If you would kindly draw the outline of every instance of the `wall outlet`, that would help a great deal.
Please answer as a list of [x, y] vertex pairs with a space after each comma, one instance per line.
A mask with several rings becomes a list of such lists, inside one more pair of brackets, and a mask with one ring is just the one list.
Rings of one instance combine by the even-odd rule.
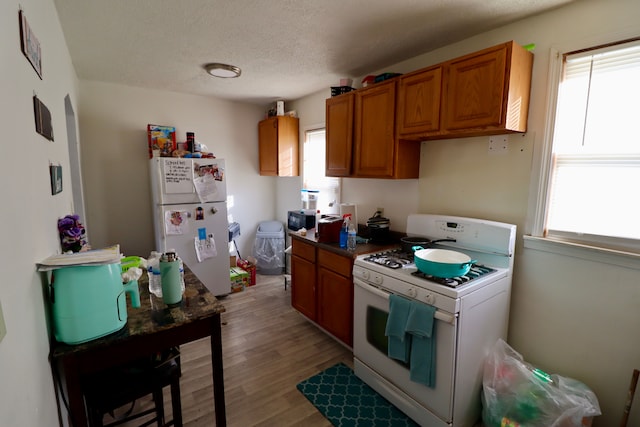
[[384, 216], [384, 208], [382, 207], [378, 207], [377, 206], [376, 211], [381, 213], [379, 214], [382, 216]]

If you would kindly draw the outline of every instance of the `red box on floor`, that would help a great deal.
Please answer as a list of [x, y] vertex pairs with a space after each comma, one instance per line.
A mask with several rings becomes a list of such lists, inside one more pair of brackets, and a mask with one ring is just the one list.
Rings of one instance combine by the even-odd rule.
[[248, 287], [249, 286], [254, 286], [256, 283], [256, 265], [247, 260], [242, 259], [238, 259], [236, 263], [236, 266], [241, 268], [246, 271], [249, 275]]

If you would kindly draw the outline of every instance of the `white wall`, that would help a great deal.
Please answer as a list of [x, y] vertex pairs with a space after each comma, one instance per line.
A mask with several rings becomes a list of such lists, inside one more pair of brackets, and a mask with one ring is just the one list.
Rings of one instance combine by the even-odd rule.
[[229, 204], [229, 214], [241, 225], [241, 237], [236, 240], [242, 257], [250, 256], [258, 221], [274, 219], [276, 193], [273, 178], [258, 176], [257, 124], [264, 113], [260, 107], [212, 98], [94, 82], [80, 81], [81, 99], [79, 114], [79, 123], [87, 217], [91, 246], [98, 247], [119, 243], [124, 254], [147, 257], [154, 248], [146, 125], [153, 124], [176, 126], [177, 141], [185, 141], [187, 131], [195, 133], [196, 140], [206, 145], [217, 158], [225, 159], [228, 196], [234, 202]]
[[[364, 206], [383, 205], [394, 229], [403, 231], [407, 214], [417, 211], [424, 213], [440, 213], [483, 218], [517, 224], [520, 235], [517, 243], [510, 323], [509, 342], [528, 361], [549, 372], [571, 377], [586, 383], [598, 396], [603, 415], [595, 420], [594, 425], [606, 427], [619, 424], [632, 371], [640, 362], [640, 347], [637, 342], [637, 334], [640, 329], [640, 284], [637, 279], [640, 268], [617, 267], [603, 262], [588, 261], [523, 247], [522, 235], [531, 232], [527, 229], [530, 200], [536, 200], [529, 188], [535, 188], [542, 140], [545, 132], [548, 61], [550, 47], [579, 48], [639, 35], [640, 3], [636, 0], [583, 0], [545, 14], [527, 19], [391, 66], [384, 70], [372, 70], [372, 74], [384, 71], [407, 72], [450, 59], [510, 40], [523, 44], [536, 43], [531, 96], [528, 134], [509, 136], [509, 151], [503, 155], [489, 155], [487, 137], [422, 142], [420, 180], [397, 181], [345, 179], [343, 183], [343, 199]], [[322, 92], [295, 102], [300, 117], [312, 115], [320, 122], [327, 93]], [[640, 425], [640, 409], [637, 397], [628, 425]]]
[[[2, 184], [0, 188], [0, 216], [3, 226], [3, 233], [0, 266], [3, 275], [0, 285], [0, 297], [7, 333], [0, 345], [0, 423], [4, 426], [49, 426], [59, 424], [52, 374], [48, 360], [49, 340], [44, 280], [35, 270], [36, 263], [60, 251], [56, 219], [73, 212], [65, 119], [64, 98], [69, 93], [72, 104], [77, 111], [77, 82], [52, 0], [5, 0], [0, 3], [0, 113], [2, 132], [3, 165], [0, 171]], [[39, 78], [21, 51], [18, 15], [20, 5], [41, 45], [43, 79]], [[35, 132], [32, 97], [35, 93], [51, 111], [55, 142], [50, 142]], [[49, 163], [60, 164], [63, 169], [63, 192], [52, 197], [49, 178]]]

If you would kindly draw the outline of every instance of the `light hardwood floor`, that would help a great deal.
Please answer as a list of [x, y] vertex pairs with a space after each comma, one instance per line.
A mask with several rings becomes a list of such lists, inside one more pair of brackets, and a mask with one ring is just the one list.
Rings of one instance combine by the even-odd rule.
[[[352, 352], [303, 318], [290, 304], [291, 288], [284, 289], [284, 276], [258, 275], [256, 285], [221, 299], [226, 309], [222, 316], [223, 359], [224, 367], [227, 425], [231, 427], [262, 426], [285, 426], [327, 427], [332, 426], [295, 387], [297, 383], [340, 361], [353, 368]], [[215, 422], [212, 398], [212, 384], [210, 360], [210, 340], [205, 339], [181, 346], [182, 373], [181, 384], [182, 408], [184, 425], [188, 427], [213, 426]], [[171, 406], [167, 388], [165, 392], [165, 413], [171, 418]], [[147, 407], [150, 403], [144, 400], [137, 403], [138, 407]], [[127, 427], [137, 425], [131, 422]]]

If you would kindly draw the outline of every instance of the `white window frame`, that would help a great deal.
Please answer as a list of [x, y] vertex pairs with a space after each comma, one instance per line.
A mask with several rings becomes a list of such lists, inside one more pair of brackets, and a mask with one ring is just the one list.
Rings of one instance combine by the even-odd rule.
[[525, 248], [538, 250], [631, 268], [640, 270], [640, 253], [637, 249], [640, 245], [636, 240], [628, 242], [629, 249], [611, 247], [608, 240], [595, 238], [593, 242], [578, 242], [565, 239], [558, 233], [552, 236], [545, 236], [545, 228], [546, 214], [549, 203], [549, 192], [552, 170], [553, 152], [553, 141], [559, 85], [563, 69], [563, 55], [567, 53], [637, 37], [637, 33], [629, 33], [614, 34], [604, 38], [581, 41], [579, 45], [565, 46], [551, 46], [549, 54], [546, 106], [546, 117], [540, 155], [538, 159], [537, 176], [532, 176], [529, 221], [530, 235], [523, 235]]
[[[305, 145], [306, 145], [309, 133], [324, 131], [326, 141], [326, 127], [323, 123], [322, 125], [309, 126], [308, 128], [303, 129], [303, 144], [302, 157], [303, 161], [302, 176], [301, 175], [302, 180], [301, 184], [303, 189], [312, 190], [320, 190], [320, 200], [326, 200], [327, 198], [326, 191], [323, 195], [323, 189], [326, 190], [326, 187], [318, 188], [307, 188], [306, 181], [306, 171], [304, 166], [306, 157]], [[335, 192], [333, 202], [328, 209], [323, 211], [319, 203], [318, 207], [321, 211], [321, 214], [334, 213], [332, 214], [339, 213], [339, 206], [341, 202], [342, 180], [339, 178], [325, 176], [326, 179], [335, 182]], [[322, 161], [326, 161], [326, 148], [325, 151], [325, 157]]]

